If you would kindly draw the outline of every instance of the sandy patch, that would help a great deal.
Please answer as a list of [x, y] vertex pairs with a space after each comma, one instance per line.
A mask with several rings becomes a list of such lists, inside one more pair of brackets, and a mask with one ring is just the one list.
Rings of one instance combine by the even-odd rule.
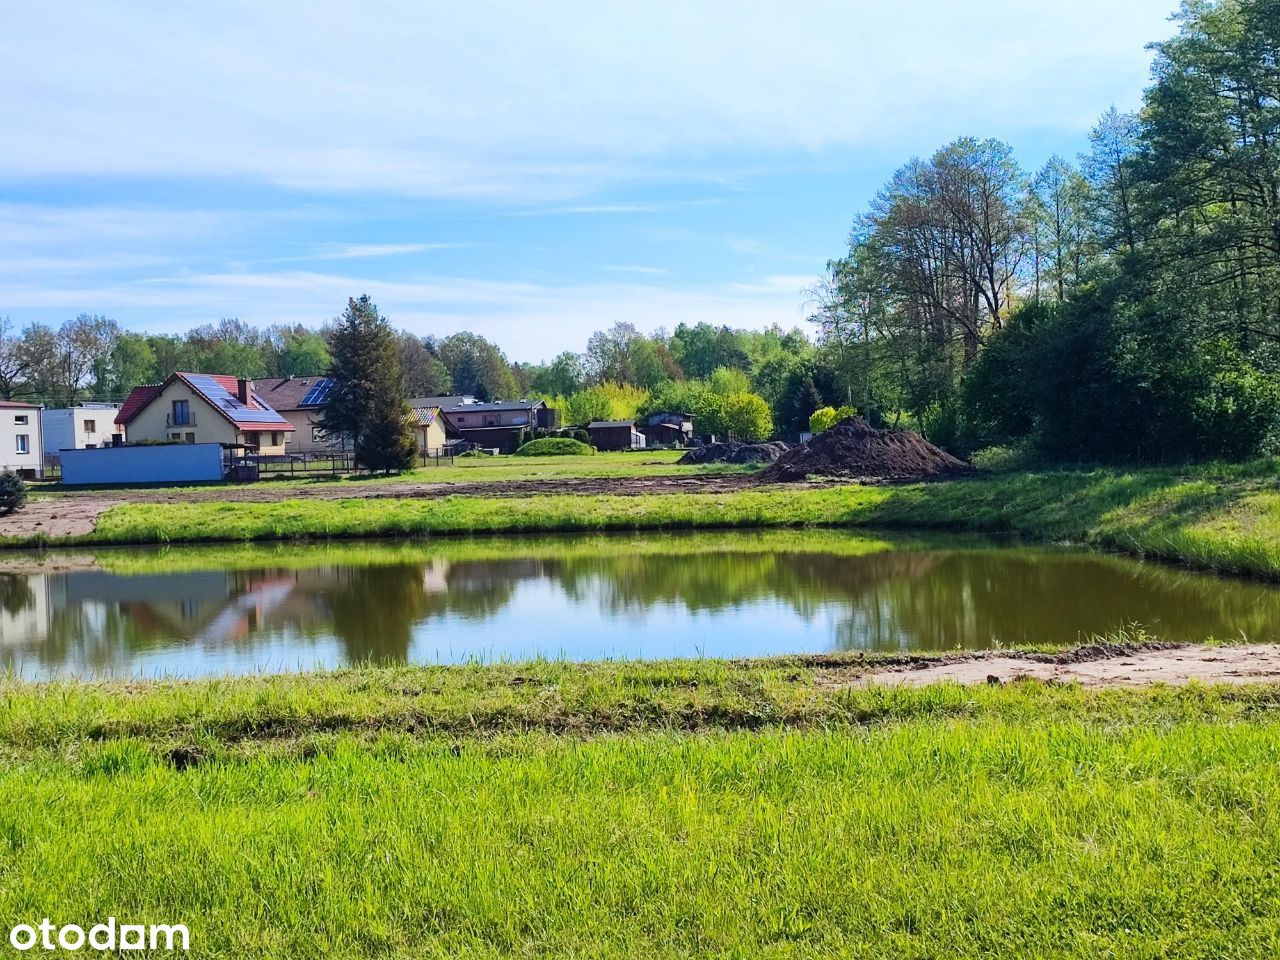
[[61, 537], [85, 535], [92, 532], [100, 515], [106, 510], [118, 504], [120, 500], [101, 497], [56, 497], [30, 500], [24, 508], [11, 515], [0, 517], [0, 537], [27, 537], [43, 534], [52, 537]]
[[1076, 682], [1088, 687], [1182, 684], [1195, 680], [1211, 684], [1233, 684], [1280, 682], [1280, 644], [1217, 647], [1188, 645], [1157, 649], [1121, 650], [1094, 658], [992, 652], [934, 662], [925, 661], [868, 672], [848, 685], [922, 686], [949, 681], [963, 684], [1004, 683], [1027, 677], [1061, 683]]

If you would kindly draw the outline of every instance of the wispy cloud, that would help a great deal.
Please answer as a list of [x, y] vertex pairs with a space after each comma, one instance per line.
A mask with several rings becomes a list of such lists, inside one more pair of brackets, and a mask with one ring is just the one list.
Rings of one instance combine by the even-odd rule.
[[716, 205], [724, 202], [724, 198], [703, 198], [690, 200], [681, 200], [666, 202], [625, 202], [553, 206], [511, 211], [506, 215], [514, 217], [524, 217], [659, 214], [668, 213], [686, 209]]
[[654, 276], [661, 276], [670, 275], [671, 271], [661, 268], [642, 265], [607, 265], [602, 268], [612, 272]]
[[[351, 244], [324, 250], [315, 255], [313, 259], [324, 260], [338, 260], [392, 257], [432, 251], [462, 248], [471, 244], [445, 242], [434, 243], [379, 243]], [[309, 259], [304, 256], [296, 259]]]

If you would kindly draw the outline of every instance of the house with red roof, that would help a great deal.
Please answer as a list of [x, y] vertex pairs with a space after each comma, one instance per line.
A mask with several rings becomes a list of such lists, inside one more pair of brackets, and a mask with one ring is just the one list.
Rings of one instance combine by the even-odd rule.
[[176, 441], [186, 443], [214, 443], [245, 447], [250, 453], [283, 454], [296, 427], [259, 396], [252, 380], [228, 376], [177, 372], [161, 384], [140, 386], [133, 389], [116, 415], [115, 422], [130, 444], [145, 441]]

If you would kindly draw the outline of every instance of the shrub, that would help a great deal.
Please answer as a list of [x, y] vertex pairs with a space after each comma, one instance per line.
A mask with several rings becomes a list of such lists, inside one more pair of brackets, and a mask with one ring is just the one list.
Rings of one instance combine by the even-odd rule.
[[960, 453], [960, 423], [957, 405], [950, 400], [933, 402], [921, 415], [920, 422], [923, 436], [932, 443], [954, 454]]
[[809, 431], [815, 434], [820, 433], [830, 428], [843, 419], [857, 415], [856, 409], [851, 406], [842, 406], [838, 408], [827, 406], [814, 411], [809, 420]]
[[530, 441], [519, 448], [516, 452], [516, 456], [557, 456], [580, 455], [592, 455], [596, 452], [592, 447], [578, 440], [565, 437], [547, 437]]
[[755, 442], [767, 439], [773, 433], [773, 423], [771, 413], [766, 402], [756, 394], [748, 392], [740, 392], [729, 395], [723, 399], [720, 412], [726, 433], [741, 441], [748, 442]]
[[972, 464], [979, 469], [992, 472], [1006, 472], [1020, 469], [1026, 466], [1027, 460], [1026, 450], [1018, 447], [1006, 445], [994, 445], [975, 451], [970, 459]]
[[6, 469], [0, 472], [0, 515], [6, 515], [22, 508], [27, 503], [27, 486], [23, 479], [11, 470]]

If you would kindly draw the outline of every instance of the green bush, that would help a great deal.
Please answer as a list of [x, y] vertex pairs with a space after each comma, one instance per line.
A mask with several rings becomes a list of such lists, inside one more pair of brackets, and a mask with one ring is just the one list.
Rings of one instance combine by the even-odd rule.
[[528, 442], [519, 448], [514, 455], [521, 456], [551, 456], [592, 455], [596, 452], [592, 447], [578, 440], [565, 437], [547, 437]]
[[1021, 469], [1026, 465], [1027, 459], [1026, 450], [1017, 447], [1006, 445], [994, 445], [975, 451], [970, 459], [973, 466], [985, 471], [994, 472], [1007, 472]]
[[842, 406], [838, 408], [827, 406], [815, 410], [809, 419], [809, 431], [815, 434], [823, 432], [842, 420], [857, 415], [857, 410], [851, 406]]
[[5, 515], [12, 513], [22, 508], [27, 503], [27, 486], [23, 479], [11, 470], [6, 469], [0, 472], [0, 514]]

